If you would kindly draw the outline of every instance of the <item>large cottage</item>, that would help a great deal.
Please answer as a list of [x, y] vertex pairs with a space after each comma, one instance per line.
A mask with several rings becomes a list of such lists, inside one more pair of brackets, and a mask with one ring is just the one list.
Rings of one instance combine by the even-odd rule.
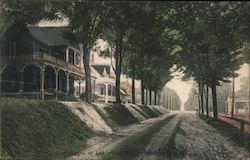
[[[3, 95], [35, 96], [42, 99], [46, 96], [51, 96], [59, 92], [66, 93], [71, 93], [78, 96], [84, 91], [81, 91], [84, 78], [83, 57], [82, 46], [78, 44], [71, 44], [65, 37], [65, 33], [70, 32], [70, 28], [64, 27], [43, 27], [27, 26], [29, 27], [17, 24], [10, 28], [1, 38], [1, 91]], [[75, 87], [77, 85], [80, 87]]]

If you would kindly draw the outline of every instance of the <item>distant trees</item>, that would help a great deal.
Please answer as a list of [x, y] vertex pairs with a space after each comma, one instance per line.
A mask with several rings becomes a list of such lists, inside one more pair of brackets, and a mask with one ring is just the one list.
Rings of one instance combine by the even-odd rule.
[[161, 100], [161, 105], [169, 110], [180, 110], [181, 108], [181, 102], [180, 98], [176, 92], [176, 91], [165, 86], [164, 86], [161, 92], [161, 98], [160, 102]]

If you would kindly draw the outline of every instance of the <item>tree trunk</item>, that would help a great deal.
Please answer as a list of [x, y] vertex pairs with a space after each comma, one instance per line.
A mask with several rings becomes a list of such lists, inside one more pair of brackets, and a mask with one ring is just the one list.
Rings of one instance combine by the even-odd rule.
[[169, 108], [171, 111], [172, 109], [172, 93], [170, 91], [170, 96], [169, 103], [170, 101]]
[[201, 107], [200, 98], [200, 92], [199, 94], [200, 90], [198, 88], [198, 95], [197, 93], [198, 103], [198, 114], [200, 114]]
[[[145, 104], [144, 101], [144, 78], [142, 73], [141, 82], [141, 104], [144, 105]], [[146, 103], [147, 103], [147, 102], [146, 101]]]
[[160, 105], [161, 95], [159, 92], [158, 97], [158, 105]]
[[166, 101], [165, 92], [163, 91], [162, 95], [163, 95], [162, 99], [162, 103], [163, 107], [167, 107], [164, 105], [166, 104], [165, 101]]
[[149, 105], [152, 105], [152, 92], [153, 91], [149, 90]]
[[148, 90], [146, 88], [146, 102], [145, 103], [147, 107], [148, 104]]
[[200, 89], [201, 103], [201, 112], [203, 116], [204, 114], [204, 88], [203, 81], [201, 81]]
[[212, 93], [213, 107], [213, 117], [214, 119], [218, 119], [218, 115], [217, 104], [217, 99], [216, 90], [216, 86], [215, 82], [212, 82], [211, 87]]
[[135, 68], [135, 67], [132, 59], [132, 104], [135, 104], [135, 70], [134, 72]]
[[154, 105], [157, 105], [157, 92], [155, 90], [154, 95]]
[[89, 49], [87, 45], [84, 45], [83, 48], [83, 52], [84, 50], [83, 54], [84, 54], [83, 58], [85, 73], [86, 79], [86, 83], [85, 96], [86, 94], [85, 101], [88, 103], [92, 103], [92, 93], [91, 80], [91, 76], [90, 61], [90, 53]]
[[209, 111], [208, 107], [209, 103], [209, 89], [207, 84], [206, 87], [206, 114], [208, 118], [209, 116]]
[[121, 72], [122, 56], [122, 43], [123, 35], [119, 34], [117, 35], [117, 39], [118, 39], [116, 43], [115, 58], [115, 66], [116, 70], [115, 68], [116, 80], [116, 89], [115, 87], [116, 93], [116, 103], [120, 104], [121, 103], [120, 94], [120, 80]]
[[234, 116], [234, 109], [235, 95], [235, 83], [234, 78], [233, 76], [232, 83], [232, 100], [231, 113], [231, 118], [235, 117]]

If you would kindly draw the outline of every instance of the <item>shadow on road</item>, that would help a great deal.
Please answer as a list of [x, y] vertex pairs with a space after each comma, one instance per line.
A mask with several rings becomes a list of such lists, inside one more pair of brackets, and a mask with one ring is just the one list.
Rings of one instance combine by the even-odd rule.
[[219, 131], [222, 135], [227, 137], [229, 139], [236, 143], [239, 146], [244, 148], [250, 152], [250, 134], [245, 133], [237, 128], [230, 125], [224, 122], [219, 120], [215, 120], [211, 118], [207, 118], [203, 116], [199, 116], [201, 119], [214, 128]]

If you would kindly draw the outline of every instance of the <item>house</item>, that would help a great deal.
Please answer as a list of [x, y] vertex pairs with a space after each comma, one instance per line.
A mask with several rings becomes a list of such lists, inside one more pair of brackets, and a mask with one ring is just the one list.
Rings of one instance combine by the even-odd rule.
[[97, 53], [93, 52], [91, 54], [91, 61], [90, 59], [91, 65], [91, 72], [92, 76], [96, 77], [96, 78], [92, 87], [92, 93], [97, 96], [96, 102], [112, 103], [116, 101], [116, 99], [115, 94], [116, 96], [115, 89], [115, 74], [112, 68], [111, 63], [100, 60], [97, 64], [95, 60], [96, 58], [100, 58]]
[[[249, 99], [243, 98], [235, 98], [234, 103], [234, 114], [250, 114], [249, 105], [250, 103]], [[231, 112], [232, 108], [232, 98], [228, 97], [226, 104], [227, 104], [226, 106], [226, 110], [228, 114], [231, 114], [232, 110]]]
[[70, 93], [79, 96], [83, 91], [84, 74], [83, 59], [83, 54], [82, 45], [70, 43], [64, 36], [66, 32], [71, 32], [70, 28], [66, 27], [47, 27], [25, 26], [18, 24], [11, 26], [1, 38], [1, 91], [3, 95], [9, 95], [30, 96], [43, 99], [50, 96], [56, 95], [60, 92], [65, 93]]
[[[96, 95], [97, 97], [97, 102], [110, 103], [112, 103], [116, 101], [116, 93], [115, 89], [116, 85], [116, 80], [114, 71], [112, 67], [112, 65], [109, 58], [106, 59], [99, 56], [96, 52], [92, 52], [91, 55], [91, 73], [93, 77], [97, 77], [96, 78], [92, 87], [92, 93]], [[120, 91], [121, 99], [124, 103], [126, 96], [127, 98], [127, 94], [125, 90], [123, 90], [122, 85]]]

